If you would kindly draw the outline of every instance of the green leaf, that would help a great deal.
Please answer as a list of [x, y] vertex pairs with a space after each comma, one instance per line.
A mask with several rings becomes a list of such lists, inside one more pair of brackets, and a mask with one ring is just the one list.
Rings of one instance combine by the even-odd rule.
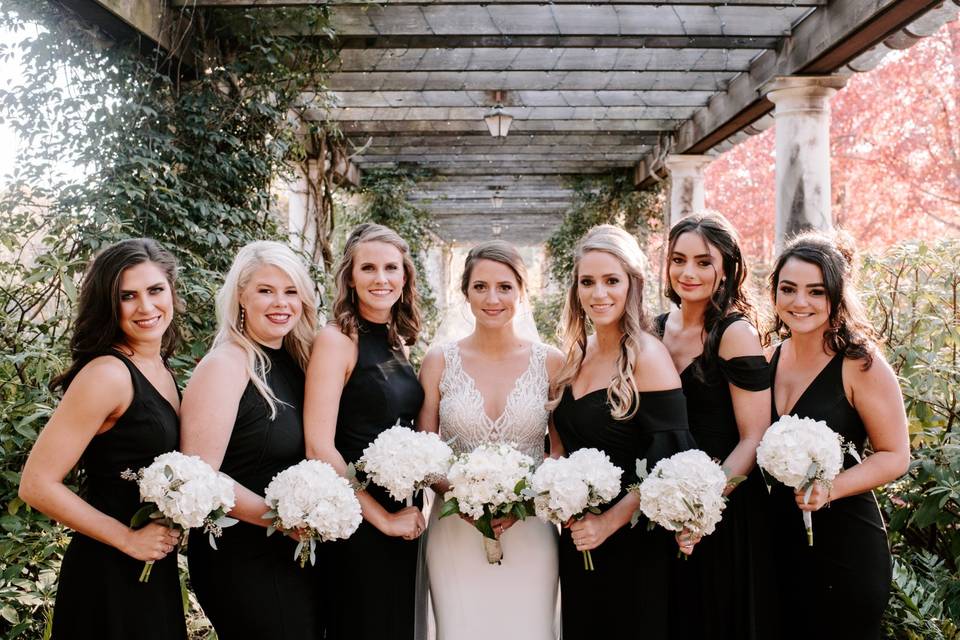
[[452, 515], [460, 513], [459, 504], [456, 498], [450, 498], [444, 502], [441, 508], [440, 515], [439, 517], [442, 518]]
[[0, 610], [0, 616], [11, 624], [19, 624], [20, 620], [19, 615], [13, 607], [9, 605], [4, 605]]
[[496, 536], [492, 528], [491, 519], [487, 516], [485, 516], [475, 521], [475, 527], [486, 537], [492, 539], [496, 539]]
[[146, 503], [139, 508], [131, 518], [130, 525], [132, 529], [137, 529], [148, 523], [152, 519], [154, 519], [159, 512], [155, 504], [150, 503]]

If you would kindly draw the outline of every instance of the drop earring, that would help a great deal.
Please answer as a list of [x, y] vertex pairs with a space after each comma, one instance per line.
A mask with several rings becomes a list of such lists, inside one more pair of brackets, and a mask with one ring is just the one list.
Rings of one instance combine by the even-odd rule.
[[244, 333], [245, 327], [245, 309], [241, 306], [240, 308], [238, 321], [239, 331], [241, 334]]

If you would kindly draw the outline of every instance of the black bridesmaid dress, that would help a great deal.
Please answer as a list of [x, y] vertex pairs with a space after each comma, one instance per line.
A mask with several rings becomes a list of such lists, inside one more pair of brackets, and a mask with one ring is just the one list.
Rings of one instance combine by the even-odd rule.
[[[598, 638], [642, 638], [646, 640], [663, 640], [672, 636], [670, 592], [678, 552], [673, 533], [658, 526], [648, 531], [646, 518], [641, 518], [635, 527], [623, 526], [591, 553], [596, 570], [585, 571], [582, 553], [574, 547], [569, 528], [562, 529], [559, 547], [559, 568], [561, 587], [563, 640], [594, 640]], [[596, 390], [576, 399], [568, 385], [553, 415], [555, 427], [567, 454], [583, 448], [596, 448], [606, 453], [614, 464], [623, 470], [621, 495], [603, 508], [609, 508], [622, 497], [628, 485], [637, 482], [636, 460], [646, 458], [648, 471], [662, 458], [696, 447], [687, 425], [686, 403], [681, 389], [640, 393], [639, 410], [630, 420], [619, 421], [612, 418], [605, 388]]]
[[[800, 509], [796, 505], [793, 490], [771, 478], [775, 561], [778, 568], [780, 606], [783, 618], [782, 637], [788, 639], [878, 640], [881, 636], [881, 618], [887, 604], [892, 576], [892, 564], [885, 528], [876, 499], [872, 491], [838, 499], [812, 514], [814, 545], [809, 547]], [[843, 354], [838, 352], [815, 378], [790, 410], [790, 414], [822, 421], [856, 447], [861, 456], [868, 436], [862, 419], [846, 398], [842, 378]], [[771, 361], [771, 379], [774, 384], [780, 355], [779, 346]], [[845, 453], [844, 469], [856, 465], [856, 459]], [[778, 417], [774, 400], [773, 407], [774, 419]]]
[[[701, 540], [681, 570], [683, 577], [680, 587], [684, 596], [686, 615], [681, 622], [686, 625], [685, 636], [707, 640], [765, 640], [779, 636], [775, 612], [776, 608], [774, 569], [770, 560], [769, 497], [761, 471], [756, 466], [745, 480], [730, 494], [721, 520], [714, 532]], [[712, 359], [713, 365], [698, 375], [697, 367], [704, 367], [704, 356], [699, 356], [679, 374], [687, 404], [689, 427], [698, 447], [721, 464], [740, 441], [729, 384], [750, 391], [761, 391], [770, 388], [769, 366], [764, 356], [744, 356], [723, 360], [717, 352]], [[721, 320], [720, 335], [733, 323], [744, 318], [737, 314]], [[661, 337], [664, 332], [667, 314], [656, 317], [656, 326]]]
[[[216, 542], [218, 549], [212, 549], [201, 529], [191, 531], [188, 554], [191, 581], [198, 600], [221, 640], [283, 639], [290, 640], [319, 639], [323, 637], [323, 614], [326, 608], [319, 595], [315, 572], [324, 571], [324, 545], [318, 545], [317, 567], [301, 567], [294, 557], [296, 541], [278, 532], [267, 538], [266, 528], [241, 521], [225, 529]], [[274, 349], [259, 345], [271, 361], [266, 381], [278, 400], [276, 417], [271, 421], [269, 405], [250, 381], [240, 399], [235, 422], [220, 469], [237, 483], [262, 496], [274, 475], [306, 458], [302, 416], [305, 375], [301, 368], [284, 349]]]
[[[365, 519], [351, 538], [335, 542], [331, 550], [335, 558], [335, 576], [320, 576], [332, 587], [329, 596], [334, 603], [329, 637], [339, 640], [408, 640], [414, 637], [416, 577], [419, 541], [386, 536]], [[388, 339], [387, 325], [372, 323], [361, 319], [359, 325], [357, 362], [342, 392], [336, 425], [335, 446], [347, 462], [356, 462], [366, 448], [379, 434], [397, 423], [412, 427], [423, 400], [423, 391], [413, 370], [402, 350], [393, 348]], [[393, 500], [383, 488], [370, 484], [366, 490], [389, 512], [398, 512], [406, 504]]]
[[[132, 558], [115, 548], [75, 532], [62, 560], [51, 635], [56, 640], [95, 638], [110, 640], [137, 638], [156, 640], [181, 640], [187, 637], [179, 581], [176, 552], [154, 563], [149, 583], [137, 581], [145, 562]], [[93, 438], [81, 457], [80, 466], [85, 475], [80, 495], [93, 507], [127, 525], [141, 505], [137, 483], [121, 478], [121, 473], [128, 469], [135, 471], [152, 463], [156, 456], [176, 449], [179, 443], [179, 420], [177, 412], [130, 360], [118, 351], [106, 353], [122, 361], [130, 373], [134, 391], [132, 403], [110, 430]]]

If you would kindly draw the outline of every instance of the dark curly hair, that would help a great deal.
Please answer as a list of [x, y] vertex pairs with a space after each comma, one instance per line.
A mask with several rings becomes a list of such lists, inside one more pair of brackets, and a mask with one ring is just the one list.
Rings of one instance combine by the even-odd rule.
[[[828, 327], [824, 334], [824, 348], [835, 353], [842, 353], [846, 359], [864, 359], [862, 370], [867, 371], [873, 363], [873, 351], [878, 343], [878, 336], [867, 318], [855, 286], [856, 261], [856, 251], [849, 235], [840, 231], [829, 233], [810, 231], [794, 237], [781, 252], [776, 261], [770, 277], [771, 298], [775, 306], [781, 270], [787, 261], [793, 258], [815, 265], [821, 270], [824, 285], [829, 303]], [[773, 326], [767, 335], [778, 337], [781, 341], [790, 336], [790, 331], [779, 315], [775, 315]]]

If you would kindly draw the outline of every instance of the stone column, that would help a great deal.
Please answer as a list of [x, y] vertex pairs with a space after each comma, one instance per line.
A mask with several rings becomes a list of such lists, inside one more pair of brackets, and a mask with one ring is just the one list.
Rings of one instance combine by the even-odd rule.
[[682, 218], [692, 214], [702, 212], [705, 208], [704, 169], [713, 160], [713, 156], [701, 155], [683, 155], [675, 154], [666, 156], [664, 164], [670, 175], [670, 204], [669, 225], [671, 226]]
[[777, 78], [763, 88], [767, 98], [775, 104], [776, 150], [776, 247], [778, 252], [788, 238], [808, 228], [826, 230], [832, 228], [829, 125], [830, 121], [829, 100], [846, 82], [846, 78], [839, 76], [795, 76]]
[[315, 187], [319, 176], [319, 162], [315, 159], [308, 159], [307, 164], [307, 172], [303, 172], [303, 166], [298, 164], [293, 167], [294, 176], [288, 187], [288, 235], [291, 246], [296, 250], [302, 250], [312, 255], [316, 241], [316, 206], [311, 189], [311, 182]]

